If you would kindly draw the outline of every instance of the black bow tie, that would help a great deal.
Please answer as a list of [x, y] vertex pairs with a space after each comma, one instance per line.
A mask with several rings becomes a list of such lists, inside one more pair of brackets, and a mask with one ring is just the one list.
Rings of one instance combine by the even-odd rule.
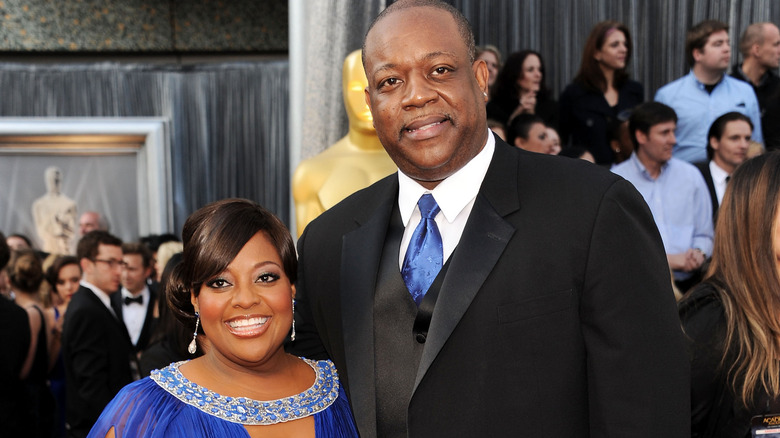
[[140, 305], [144, 304], [143, 303], [143, 295], [138, 295], [138, 296], [134, 298], [130, 297], [125, 297], [124, 299], [124, 303], [125, 305], [129, 305], [132, 303], [136, 303]]

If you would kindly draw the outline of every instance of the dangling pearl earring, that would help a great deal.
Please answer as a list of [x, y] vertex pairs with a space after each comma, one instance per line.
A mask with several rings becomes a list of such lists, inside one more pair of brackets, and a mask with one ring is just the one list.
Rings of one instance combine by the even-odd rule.
[[197, 331], [199, 324], [199, 314], [196, 310], [195, 314], [196, 318], [196, 322], [195, 329], [193, 336], [193, 340], [191, 342], [188, 347], [188, 352], [191, 354], [195, 354], [197, 350], [197, 341], [196, 343], [197, 335]]
[[296, 334], [295, 331], [295, 318], [294, 313], [295, 301], [293, 298], [292, 305], [292, 314], [293, 312], [292, 324], [291, 341], [295, 341]]

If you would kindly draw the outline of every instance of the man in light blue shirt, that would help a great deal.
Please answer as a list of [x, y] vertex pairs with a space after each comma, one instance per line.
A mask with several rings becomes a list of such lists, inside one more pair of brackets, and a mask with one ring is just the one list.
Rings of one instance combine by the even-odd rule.
[[697, 282], [700, 267], [712, 250], [713, 244], [712, 208], [709, 193], [701, 173], [691, 164], [672, 157], [677, 117], [673, 109], [666, 105], [656, 102], [648, 102], [639, 106], [633, 111], [629, 121], [629, 128], [635, 151], [628, 160], [613, 167], [612, 171], [632, 183], [642, 195], [650, 208], [662, 238], [670, 267], [674, 272], [675, 281], [683, 292]]
[[673, 108], [678, 116], [676, 135], [678, 142], [674, 149], [674, 157], [693, 163], [707, 160], [706, 150], [708, 129], [716, 118], [728, 112], [737, 111], [749, 117], [754, 125], [753, 140], [764, 143], [760, 121], [760, 111], [755, 93], [750, 85], [725, 74], [730, 64], [730, 47], [727, 24], [712, 20], [700, 22], [688, 31], [686, 43], [686, 51], [687, 61], [691, 67], [690, 73], [660, 88], [655, 95], [655, 101], [663, 103]]

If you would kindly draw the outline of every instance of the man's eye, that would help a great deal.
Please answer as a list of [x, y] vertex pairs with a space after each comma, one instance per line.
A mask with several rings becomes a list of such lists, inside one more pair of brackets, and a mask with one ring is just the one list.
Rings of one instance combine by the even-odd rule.
[[435, 69], [435, 73], [440, 74], [444, 74], [450, 71], [451, 70], [445, 67], [439, 67]]
[[388, 78], [380, 83], [380, 88], [384, 86], [393, 86], [397, 84], [398, 83], [398, 79], [396, 78]]

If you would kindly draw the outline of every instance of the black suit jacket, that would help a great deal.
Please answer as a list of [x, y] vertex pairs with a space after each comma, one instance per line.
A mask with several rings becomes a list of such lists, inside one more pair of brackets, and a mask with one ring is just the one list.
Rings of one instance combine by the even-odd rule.
[[92, 291], [82, 286], [73, 296], [68, 306], [63, 327], [62, 348], [66, 374], [67, 422], [70, 427], [69, 436], [86, 436], [104, 408], [122, 387], [132, 382], [130, 363], [133, 351], [126, 329]]
[[[514, 148], [497, 139], [496, 151], [438, 295], [408, 408], [409, 437], [451, 436], [682, 437], [690, 434], [689, 365], [674, 301], [664, 249], [647, 205], [629, 182], [584, 161], [534, 154]], [[299, 239], [299, 271], [296, 300], [298, 337], [290, 350], [303, 355], [330, 356], [336, 365], [348, 395], [361, 436], [376, 437], [375, 371], [373, 305], [377, 271], [393, 204], [397, 202], [398, 176], [392, 175], [351, 196], [312, 222]], [[399, 328], [412, 336], [412, 326]]]
[[[140, 335], [137, 342], [134, 346], [134, 351], [138, 353], [143, 351], [147, 348], [157, 321], [154, 317], [154, 310], [157, 305], [158, 294], [157, 293], [156, 284], [148, 285], [150, 293], [150, 297], [144, 321]], [[121, 291], [111, 295], [111, 304], [120, 322], [124, 325], [124, 300]]]
[[713, 226], [716, 220], [719, 205], [709, 165], [710, 160], [702, 162], [694, 163], [694, 166], [698, 168], [704, 178], [711, 197], [713, 216]]

